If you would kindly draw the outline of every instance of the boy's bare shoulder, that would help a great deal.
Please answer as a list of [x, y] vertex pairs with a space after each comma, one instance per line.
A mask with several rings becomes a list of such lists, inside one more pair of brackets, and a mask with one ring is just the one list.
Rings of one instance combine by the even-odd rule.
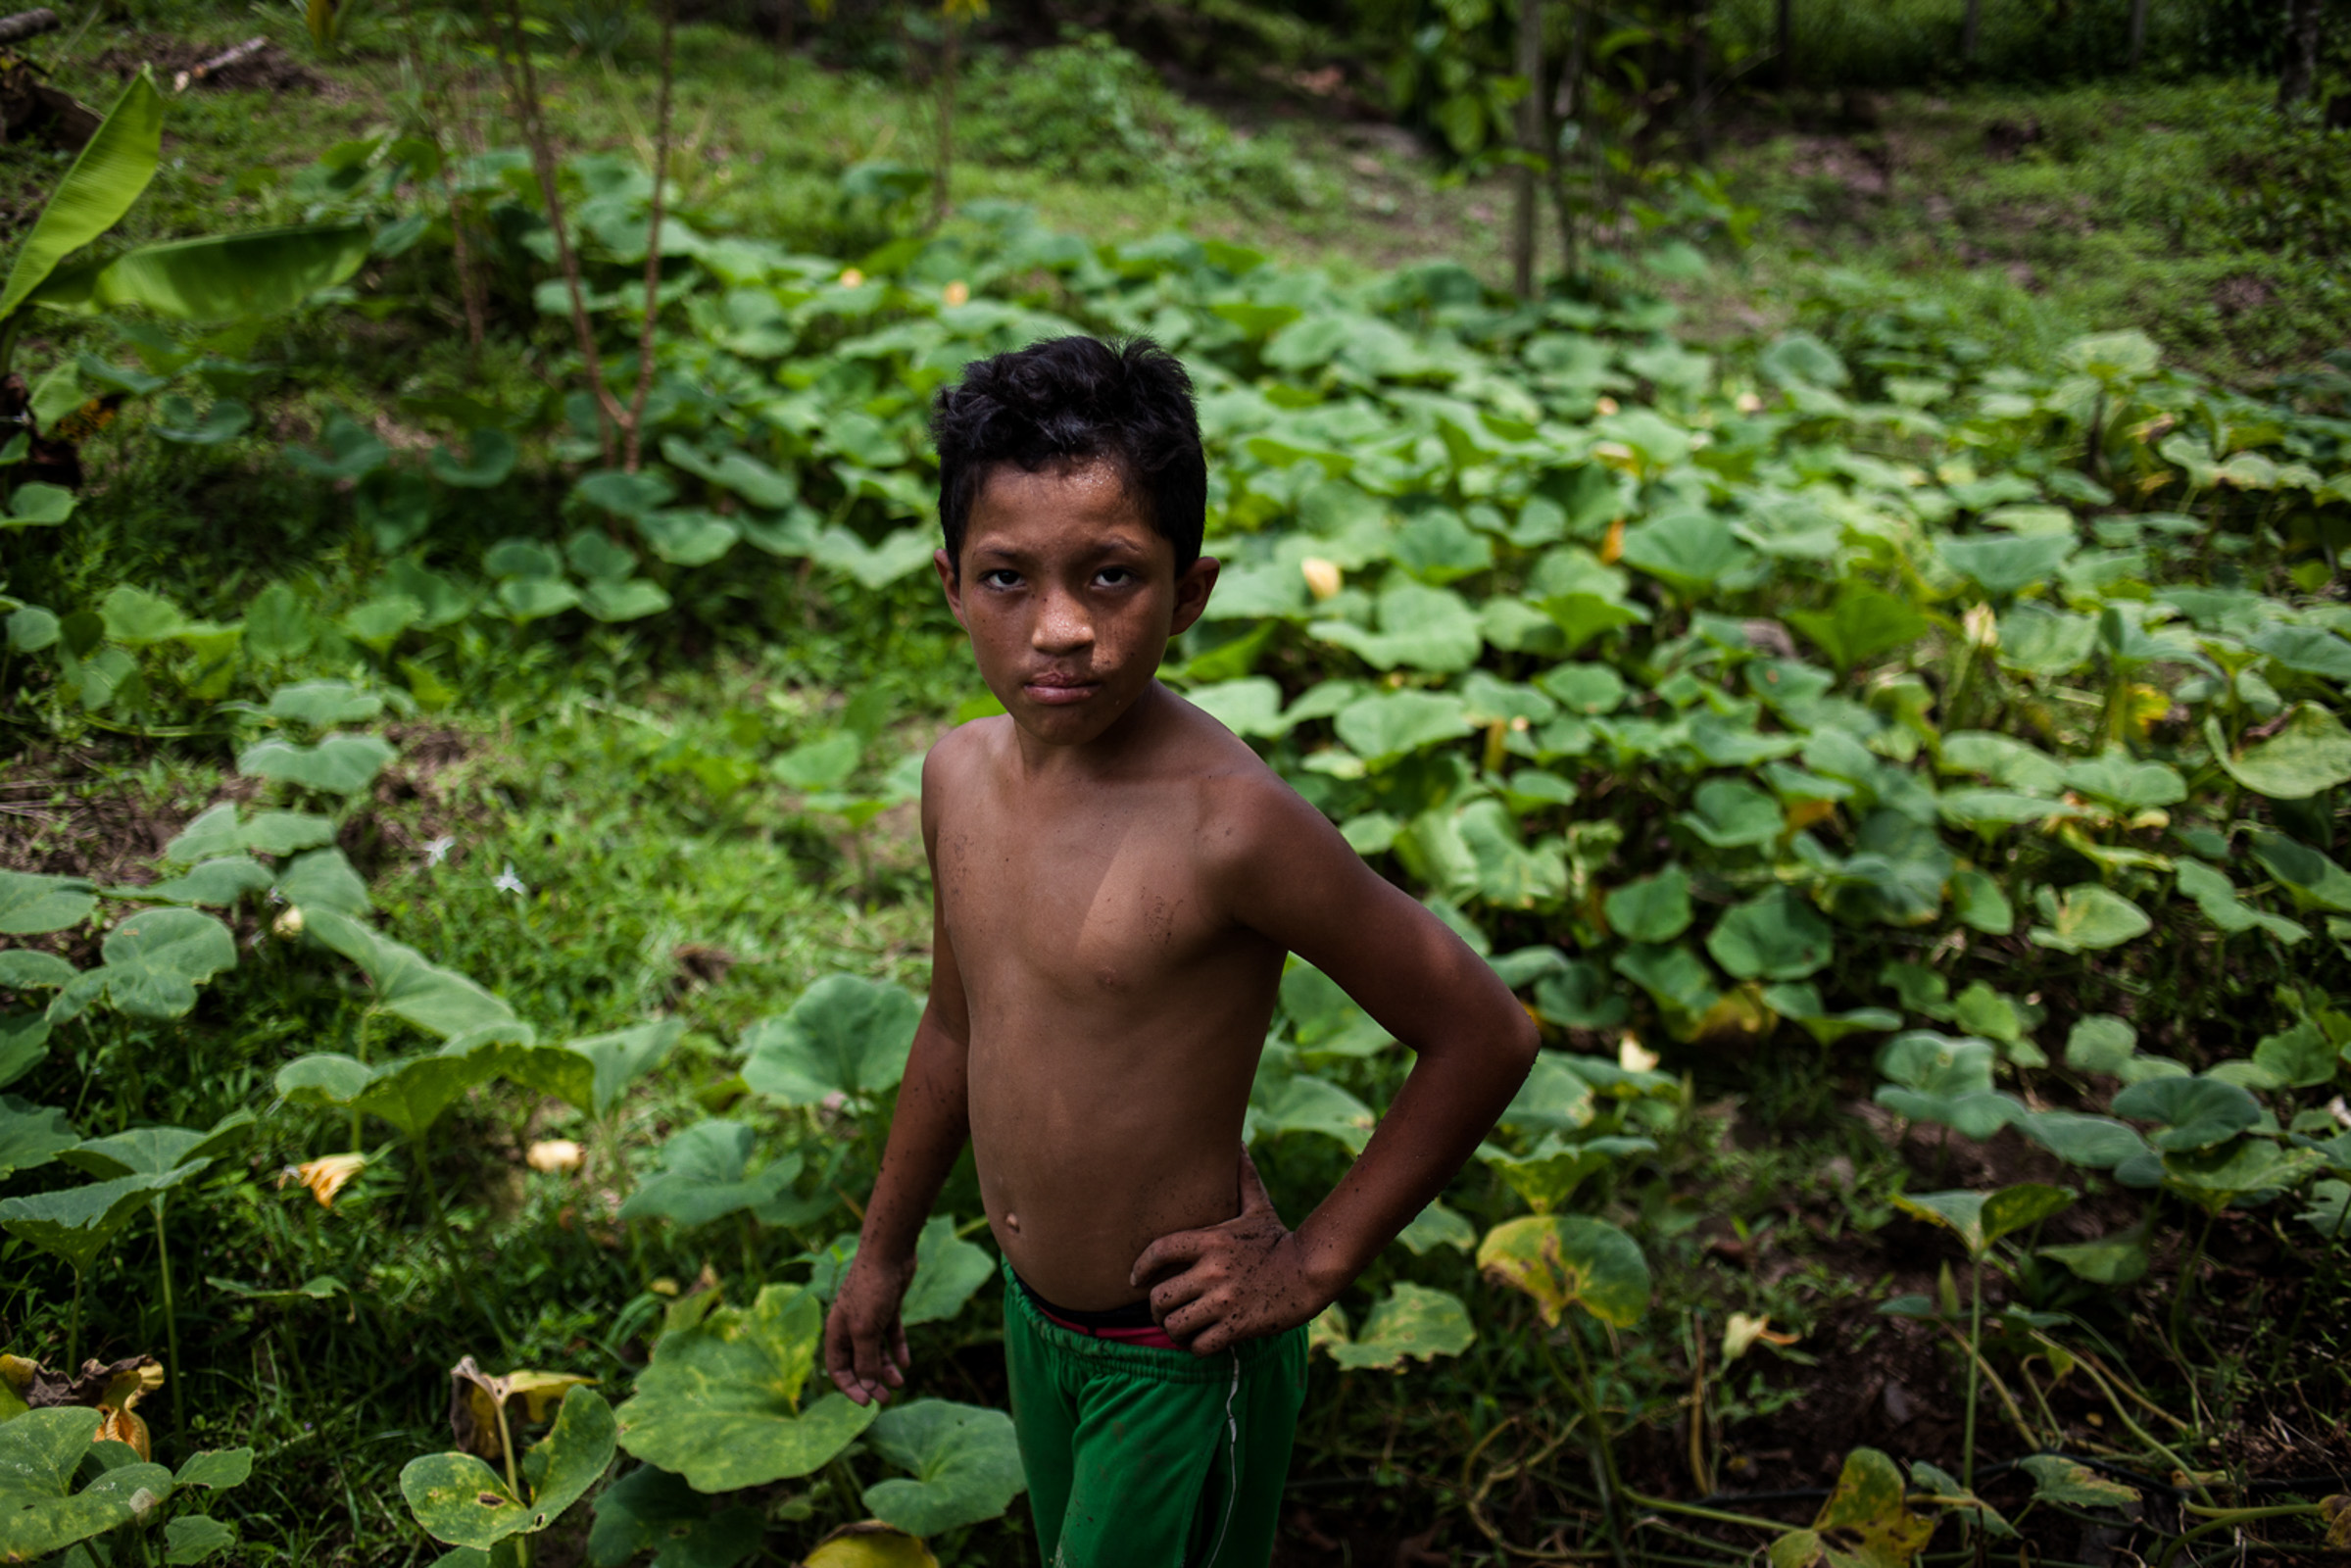
[[936, 787], [951, 786], [983, 763], [1000, 740], [996, 733], [1010, 725], [1010, 718], [1000, 715], [961, 723], [941, 735], [926, 754], [923, 768], [923, 785], [926, 798]]
[[1302, 850], [1306, 841], [1323, 836], [1345, 846], [1322, 813], [1298, 795], [1245, 742], [1200, 709], [1185, 702], [1180, 710], [1181, 735], [1177, 743], [1193, 786], [1197, 816], [1194, 826], [1203, 858], [1228, 865], [1252, 859], [1277, 847]]

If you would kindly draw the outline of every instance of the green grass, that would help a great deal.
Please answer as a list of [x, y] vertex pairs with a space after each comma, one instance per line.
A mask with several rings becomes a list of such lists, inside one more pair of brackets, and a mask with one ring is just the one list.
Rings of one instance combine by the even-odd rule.
[[[1742, 266], [1697, 291], [1693, 306], [1729, 327], [1766, 327], [1790, 318], [1808, 296], [1846, 271], [1864, 281], [1837, 286], [1857, 299], [1873, 287], [1905, 289], [1946, 301], [1959, 323], [2011, 361], [2043, 368], [2063, 343], [2079, 333], [2135, 324], [2154, 335], [2176, 361], [2226, 382], [2248, 383], [2314, 368], [2325, 353], [2343, 348], [2351, 294], [2326, 232], [2310, 229], [2307, 248], [2276, 249], [2254, 243], [2256, 203], [2244, 192], [2246, 162], [2272, 143], [2268, 83], [2247, 80], [2056, 90], [1901, 91], [1874, 101], [1871, 124], [1837, 126], [1830, 104], [1800, 97], [1788, 117], [1759, 106], [1721, 159], [1730, 185], [1768, 214]], [[2294, 168], [2286, 177], [2325, 183], [2322, 163]], [[2338, 135], [2321, 157], [2340, 157], [2351, 144]]]

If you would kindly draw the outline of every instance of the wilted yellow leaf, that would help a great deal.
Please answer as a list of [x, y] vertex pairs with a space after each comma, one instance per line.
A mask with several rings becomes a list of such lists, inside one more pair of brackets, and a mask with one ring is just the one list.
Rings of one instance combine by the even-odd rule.
[[[1602, 564], [1612, 564], [1621, 558], [1626, 523], [1622, 516], [1610, 522], [1598, 555]], [[1601, 449], [1595, 449], [1595, 455], [1599, 455], [1604, 463], [1612, 460], [1604, 449], [1614, 445], [1628, 465], [1633, 461], [1630, 450], [1612, 443], [1603, 443]]]
[[1723, 1334], [1722, 1352], [1725, 1363], [1736, 1361], [1758, 1341], [1778, 1346], [1793, 1346], [1801, 1338], [1794, 1334], [1770, 1331], [1770, 1316], [1733, 1312]]
[[840, 272], [838, 280], [841, 286], [852, 289], [861, 286], [864, 278], [860, 270], [855, 268], [849, 268]]
[[552, 1407], [573, 1386], [592, 1386], [599, 1380], [577, 1375], [521, 1369], [502, 1376], [487, 1374], [468, 1354], [451, 1369], [452, 1389], [450, 1419], [453, 1436], [459, 1447], [494, 1462], [503, 1458], [506, 1441], [514, 1439], [514, 1419], [510, 1407], [506, 1440], [500, 1436], [500, 1410], [519, 1397], [523, 1404], [522, 1417], [533, 1423], [548, 1420]]
[[583, 1160], [583, 1149], [576, 1141], [557, 1139], [537, 1141], [530, 1145], [526, 1152], [526, 1162], [532, 1170], [544, 1173], [566, 1173], [578, 1170]]
[[2340, 1548], [2351, 1548], [2351, 1494], [2332, 1494], [2321, 1499], [2319, 1504], [2323, 1515], [2327, 1521], [2327, 1542], [2329, 1546]]
[[1300, 561], [1300, 569], [1312, 597], [1318, 601], [1329, 600], [1340, 592], [1344, 582], [1344, 572], [1339, 564], [1327, 559], [1310, 557]]
[[942, 296], [945, 304], [950, 307], [959, 307], [966, 304], [970, 297], [970, 291], [967, 283], [957, 278], [948, 283], [943, 290]]
[[288, 1179], [296, 1180], [309, 1189], [320, 1206], [331, 1208], [338, 1193], [368, 1164], [367, 1156], [355, 1152], [325, 1156], [288, 1167], [281, 1172], [278, 1185], [282, 1187]]
[[1618, 1054], [1619, 1066], [1627, 1072], [1645, 1072], [1655, 1069], [1661, 1059], [1658, 1054], [1643, 1049], [1635, 1033], [1628, 1031], [1620, 1039]]
[[150, 1357], [139, 1357], [115, 1364], [96, 1404], [103, 1416], [93, 1441], [115, 1441], [124, 1443], [134, 1449], [142, 1460], [152, 1460], [152, 1443], [146, 1423], [131, 1408], [141, 1398], [165, 1382], [165, 1369]]

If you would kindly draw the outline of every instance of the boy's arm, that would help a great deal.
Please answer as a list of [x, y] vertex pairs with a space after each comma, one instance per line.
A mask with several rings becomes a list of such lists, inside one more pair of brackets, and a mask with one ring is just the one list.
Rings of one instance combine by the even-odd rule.
[[[827, 1318], [824, 1337], [825, 1364], [834, 1382], [853, 1401], [888, 1401], [891, 1390], [903, 1387], [910, 1358], [900, 1314], [901, 1302], [914, 1270], [914, 1250], [920, 1230], [968, 1136], [967, 1065], [969, 1029], [964, 992], [935, 893], [933, 962], [928, 1004], [913, 1037], [879, 1172], [864, 1214], [857, 1252], [838, 1291]], [[925, 769], [924, 835], [935, 867], [935, 827]]]
[[1213, 874], [1233, 917], [1315, 964], [1417, 1056], [1413, 1067], [1361, 1154], [1336, 1189], [1294, 1232], [1284, 1231], [1243, 1154], [1241, 1215], [1223, 1225], [1159, 1238], [1137, 1259], [1133, 1279], [1152, 1284], [1151, 1307], [1169, 1335], [1203, 1356], [1242, 1339], [1277, 1332], [1311, 1318], [1339, 1295], [1459, 1171], [1516, 1092], [1534, 1060], [1539, 1039], [1531, 1018], [1488, 964], [1421, 905], [1375, 873], [1312, 806], [1270, 779], [1236, 802]]

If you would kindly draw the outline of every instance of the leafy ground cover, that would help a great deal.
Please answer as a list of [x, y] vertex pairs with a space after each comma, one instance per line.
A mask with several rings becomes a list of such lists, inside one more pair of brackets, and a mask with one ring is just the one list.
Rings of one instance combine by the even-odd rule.
[[[376, 260], [285, 325], [166, 335], [129, 318], [33, 344], [115, 416], [83, 448], [93, 482], [60, 520], [13, 493], [5, 538], [14, 761], [0, 887], [5, 1382], [32, 1411], [0, 1424], [26, 1503], [8, 1550], [308, 1561], [855, 1561], [858, 1551], [1026, 1561], [976, 1184], [951, 1182], [913, 1288], [921, 1398], [872, 1423], [809, 1381], [815, 1322], [852, 1244], [925, 966], [910, 764], [942, 727], [987, 710], [930, 591], [925, 397], [968, 358], [1058, 330], [1155, 332], [1200, 378], [1223, 586], [1169, 673], [1482, 948], [1544, 1024], [1549, 1050], [1476, 1164], [1318, 1329], [1286, 1560], [1738, 1559], [2204, 1552], [2242, 1533], [2308, 1547], [2341, 1525], [2348, 916], [2337, 804], [2351, 756], [2337, 713], [2351, 662], [2333, 566], [2351, 506], [2343, 376], [2236, 393], [2176, 368], [2138, 331], [2081, 332], [2021, 359], [1931, 290], [1834, 280], [1751, 342], [1692, 346], [1674, 303], [1618, 282], [1516, 304], [1457, 264], [1318, 270], [1211, 236], [1086, 237], [971, 188], [936, 234], [886, 210], [894, 186], [799, 173], [793, 222], [711, 174], [671, 193], [640, 467], [607, 463], [526, 159], [492, 148], [438, 169], [405, 124], [288, 172], [235, 216], [364, 220]], [[1293, 1213], [1339, 1174], [1402, 1073], [1392, 1044], [1318, 974], [1289, 974], [1249, 1123], [1273, 1192]], [[651, 176], [609, 149], [563, 166], [591, 325], [623, 387], [641, 321]], [[450, 188], [489, 278], [492, 340], [469, 368], [447, 271]], [[683, 55], [718, 70], [727, 35], [687, 33]]]

